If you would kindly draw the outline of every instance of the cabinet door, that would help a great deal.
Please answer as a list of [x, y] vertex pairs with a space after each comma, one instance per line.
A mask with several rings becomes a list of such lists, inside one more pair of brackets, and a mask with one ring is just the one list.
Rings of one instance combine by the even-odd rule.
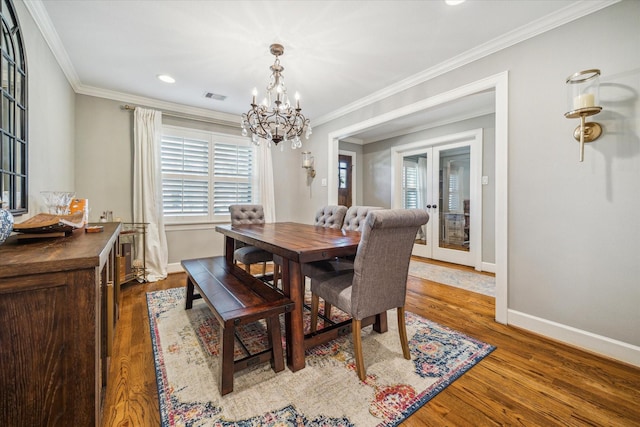
[[96, 350], [95, 317], [96, 313], [94, 288], [95, 276], [90, 269], [75, 272], [32, 275], [0, 279], [0, 376], [0, 418], [2, 425], [21, 426], [77, 425], [93, 425], [96, 421]]

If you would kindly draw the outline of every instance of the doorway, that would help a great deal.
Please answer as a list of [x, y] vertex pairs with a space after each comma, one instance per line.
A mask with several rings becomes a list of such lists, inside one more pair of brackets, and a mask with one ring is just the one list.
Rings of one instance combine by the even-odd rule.
[[352, 206], [353, 194], [353, 159], [351, 155], [344, 154], [340, 153], [338, 161], [338, 172], [339, 176], [338, 183], [338, 205], [349, 207]]
[[[327, 166], [329, 171], [337, 171], [338, 145], [340, 140], [364, 131], [407, 117], [416, 112], [428, 111], [434, 107], [488, 91], [494, 93], [495, 129], [495, 189], [496, 193], [495, 204], [495, 259], [496, 289], [495, 320], [501, 323], [508, 324], [508, 161], [508, 70], [503, 72], [472, 82], [451, 90], [428, 97], [416, 102], [345, 127], [330, 132], [327, 136]], [[330, 173], [328, 177], [327, 201], [331, 204], [337, 202], [337, 186], [335, 182], [338, 176]]]
[[474, 267], [477, 271], [482, 269], [482, 189], [481, 185], [482, 163], [482, 129], [473, 130], [424, 141], [398, 146], [392, 148], [392, 199], [394, 208], [412, 208], [425, 209], [430, 215], [430, 221], [418, 231], [416, 237], [413, 255]]

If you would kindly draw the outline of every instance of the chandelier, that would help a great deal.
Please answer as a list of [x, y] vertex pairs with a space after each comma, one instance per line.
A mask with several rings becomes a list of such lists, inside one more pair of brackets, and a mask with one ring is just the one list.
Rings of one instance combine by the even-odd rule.
[[276, 145], [282, 141], [291, 142], [292, 150], [303, 146], [300, 136], [304, 133], [307, 140], [312, 132], [309, 119], [305, 118], [301, 111], [299, 93], [295, 93], [295, 107], [290, 103], [284, 83], [284, 77], [282, 73], [284, 69], [280, 64], [279, 56], [283, 55], [284, 47], [279, 44], [271, 44], [270, 51], [276, 58], [274, 63], [270, 68], [272, 73], [265, 98], [260, 105], [256, 103], [257, 91], [254, 87], [251, 109], [241, 117], [242, 136], [247, 136], [251, 132], [251, 140], [255, 145], [259, 145], [261, 139], [265, 139], [270, 147], [272, 142]]

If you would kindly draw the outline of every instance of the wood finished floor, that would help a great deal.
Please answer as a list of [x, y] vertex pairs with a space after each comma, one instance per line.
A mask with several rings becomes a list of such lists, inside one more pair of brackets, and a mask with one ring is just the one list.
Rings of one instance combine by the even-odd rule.
[[[591, 354], [494, 321], [494, 298], [409, 276], [407, 310], [497, 346], [496, 350], [440, 393], [404, 422], [402, 426], [640, 426], [640, 369]], [[114, 351], [110, 362], [107, 391], [103, 408], [103, 426], [136, 427], [160, 427], [158, 399], [145, 296], [145, 292], [184, 286], [185, 274], [172, 274], [166, 280], [153, 283], [124, 285], [121, 293], [120, 316], [115, 334]]]

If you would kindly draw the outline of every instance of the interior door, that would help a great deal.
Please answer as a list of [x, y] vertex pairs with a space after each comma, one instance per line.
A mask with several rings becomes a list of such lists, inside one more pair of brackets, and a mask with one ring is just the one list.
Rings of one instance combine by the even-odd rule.
[[426, 209], [430, 216], [430, 221], [417, 232], [413, 255], [481, 268], [481, 164], [481, 141], [478, 148], [476, 141], [467, 138], [461, 141], [437, 145], [425, 145], [402, 151], [397, 159], [401, 166], [402, 173], [401, 186], [401, 207]]
[[339, 168], [338, 193], [338, 204], [349, 207], [352, 206], [352, 181], [353, 183], [352, 174], [352, 158], [351, 156], [339, 154], [339, 160], [338, 164]]

